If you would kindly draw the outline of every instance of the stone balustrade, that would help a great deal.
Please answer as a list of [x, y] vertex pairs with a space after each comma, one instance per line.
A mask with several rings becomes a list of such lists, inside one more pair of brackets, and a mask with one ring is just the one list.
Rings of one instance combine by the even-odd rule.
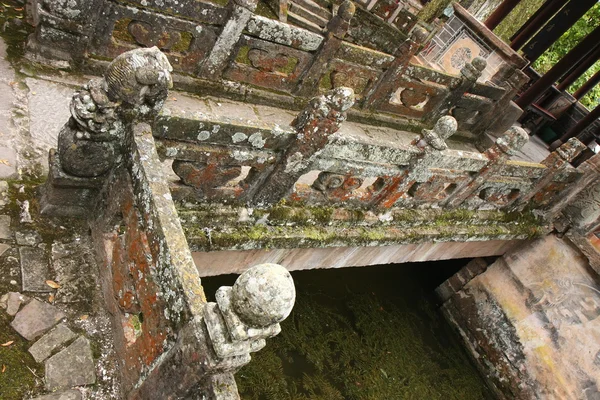
[[[349, 1], [341, 4], [327, 26], [325, 34], [315, 33], [280, 21], [255, 14], [256, 1], [204, 2], [198, 1], [170, 6], [161, 1], [75, 1], [61, 7], [50, 0], [32, 1], [37, 28], [29, 43], [31, 56], [58, 59], [89, 72], [99, 73], [106, 65], [105, 61], [131, 49], [156, 46], [164, 51], [173, 67], [176, 87], [191, 91], [210, 91], [237, 98], [251, 98], [264, 103], [278, 102], [282, 107], [297, 108], [313, 97], [339, 87], [348, 87], [354, 90], [357, 102], [351, 118], [374, 119], [374, 113], [390, 113], [389, 123], [398, 123], [398, 119], [431, 127], [437, 119], [448, 112], [457, 119], [459, 131], [482, 136], [486, 131], [499, 135], [512, 125], [522, 111], [517, 107], [508, 114], [504, 113], [514, 95], [514, 85], [498, 84], [494, 74], [489, 81], [477, 81], [486, 66], [485, 60], [477, 57], [453, 75], [428, 68], [413, 61], [428, 39], [428, 32], [421, 27], [411, 28], [392, 37], [378, 37], [386, 30], [361, 23], [357, 25], [352, 23], [357, 8]], [[509, 117], [499, 120], [495, 116], [503, 113]], [[513, 78], [512, 83], [518, 86], [524, 82]], [[503, 82], [507, 71], [499, 71]]]

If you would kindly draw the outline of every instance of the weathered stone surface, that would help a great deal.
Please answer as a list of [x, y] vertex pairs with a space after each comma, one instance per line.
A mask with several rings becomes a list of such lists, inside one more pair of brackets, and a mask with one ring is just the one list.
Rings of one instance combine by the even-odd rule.
[[21, 305], [28, 300], [28, 297], [21, 294], [17, 292], [9, 292], [7, 299], [7, 306], [6, 310], [7, 314], [11, 316], [15, 316], [19, 310]]
[[49, 390], [64, 389], [84, 385], [92, 384], [96, 382], [94, 361], [89, 341], [85, 337], [81, 336], [69, 346], [46, 361], [46, 388]]
[[20, 335], [30, 341], [35, 339], [50, 329], [63, 318], [65, 318], [65, 314], [52, 305], [34, 299], [17, 313], [11, 325]]
[[54, 393], [38, 397], [31, 400], [81, 400], [82, 398], [81, 392], [75, 389], [71, 389], [73, 390], [69, 390], [57, 393]]
[[23, 291], [40, 292], [49, 292], [53, 290], [44, 282], [49, 279], [50, 279], [49, 262], [46, 255], [45, 250], [37, 247], [21, 247], [19, 249], [23, 287]]
[[15, 233], [15, 239], [17, 244], [21, 246], [35, 246], [42, 242], [42, 239], [38, 232], [32, 231], [19, 231]]
[[64, 323], [61, 323], [52, 330], [43, 336], [31, 346], [28, 350], [35, 360], [40, 363], [52, 355], [53, 352], [70, 341], [74, 339], [77, 335], [70, 330]]
[[2, 243], [0, 243], [0, 256], [2, 256], [10, 247], [9, 245]]
[[9, 216], [5, 215], [0, 215], [0, 239], [11, 239], [12, 237], [11, 231], [10, 228], [11, 219]]

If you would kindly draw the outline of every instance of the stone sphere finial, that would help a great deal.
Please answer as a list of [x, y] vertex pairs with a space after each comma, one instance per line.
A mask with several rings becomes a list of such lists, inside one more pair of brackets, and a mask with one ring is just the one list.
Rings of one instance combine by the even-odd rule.
[[529, 140], [529, 136], [526, 131], [522, 128], [515, 125], [508, 129], [501, 137], [496, 140], [496, 144], [506, 153], [509, 155], [513, 155], [517, 153]]
[[444, 116], [439, 119], [436, 123], [433, 129], [438, 136], [443, 139], [447, 139], [456, 133], [458, 126], [456, 119], [452, 116]]
[[339, 87], [329, 91], [326, 95], [327, 100], [330, 106], [335, 110], [341, 112], [347, 111], [349, 109], [353, 106], [355, 102], [355, 97], [353, 88], [343, 87]]
[[289, 272], [283, 267], [277, 264], [266, 263], [255, 266], [242, 273], [234, 284], [232, 294], [232, 305], [235, 311], [243, 322], [253, 327], [266, 327], [283, 321], [290, 313], [294, 305], [296, 292], [293, 280]]
[[480, 72], [484, 71], [487, 66], [487, 61], [483, 58], [479, 56], [477, 57], [475, 57], [471, 62], [471, 63], [475, 68], [476, 70]]
[[420, 26], [416, 26], [418, 27], [415, 27], [410, 36], [414, 39], [413, 40], [420, 44], [422, 44], [427, 40], [429, 36], [429, 32], [424, 28]]
[[344, 20], [350, 21], [349, 20], [354, 16], [356, 9], [356, 7], [352, 1], [348, 0], [345, 0], [339, 7], [338, 12], [337, 10], [337, 15]]

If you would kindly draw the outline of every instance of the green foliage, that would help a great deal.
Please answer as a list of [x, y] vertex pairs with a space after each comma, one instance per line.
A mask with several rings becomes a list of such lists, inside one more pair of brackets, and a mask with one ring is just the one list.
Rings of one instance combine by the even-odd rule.
[[[542, 74], [546, 72], [563, 57], [588, 34], [597, 27], [600, 20], [600, 2], [594, 6], [571, 28], [555, 43], [533, 64], [533, 68]], [[545, 0], [524, 0], [515, 8], [499, 26], [495, 29], [495, 33], [506, 42], [510, 44], [510, 38], [542, 4]], [[600, 103], [600, 86], [597, 86], [579, 101], [589, 108], [593, 108]], [[578, 89], [596, 72], [600, 70], [600, 62], [596, 62], [596, 64], [592, 67], [569, 88], [569, 92], [573, 93]]]
[[[312, 275], [309, 289], [296, 277], [298, 296], [294, 311], [282, 325], [282, 334], [269, 341], [266, 348], [254, 354], [252, 362], [241, 370], [235, 377], [243, 400], [337, 400], [426, 399], [444, 399], [479, 400], [487, 397], [487, 389], [459, 346], [453, 339], [453, 334], [415, 282], [404, 276], [390, 284], [389, 278], [385, 288], [370, 284], [368, 276], [357, 273], [354, 280], [348, 276], [331, 277], [336, 272], [320, 271], [321, 279]], [[334, 285], [330, 282], [341, 280], [345, 283]]]

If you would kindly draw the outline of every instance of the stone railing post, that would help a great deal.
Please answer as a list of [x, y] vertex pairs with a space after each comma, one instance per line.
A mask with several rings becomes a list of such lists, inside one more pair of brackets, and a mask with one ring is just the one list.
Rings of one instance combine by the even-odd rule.
[[226, 68], [230, 60], [234, 55], [233, 50], [252, 16], [258, 4], [258, 0], [231, 0], [228, 6], [230, 9], [230, 16], [222, 30], [215, 44], [208, 57], [204, 58], [199, 67], [199, 76], [212, 80], [219, 79]]
[[50, 152], [50, 167], [49, 178], [44, 187], [41, 203], [41, 213], [71, 216], [86, 216], [95, 202], [95, 195], [102, 186], [109, 171], [122, 161], [122, 155], [126, 148], [127, 134], [134, 121], [152, 121], [162, 107], [172, 84], [171, 72], [172, 68], [164, 54], [157, 47], [136, 49], [122, 54], [111, 62], [102, 78], [94, 78], [80, 90], [74, 94], [70, 105], [71, 117], [61, 130], [58, 139], [58, 150]]
[[505, 161], [515, 154], [528, 142], [529, 137], [525, 130], [517, 126], [513, 126], [502, 136], [496, 140], [495, 144], [485, 151], [484, 154], [488, 161], [482, 169], [476, 173], [474, 177], [458, 186], [445, 202], [445, 206], [451, 208], [455, 208], [461, 205], [468, 197], [477, 192], [482, 185], [492, 176], [499, 172], [505, 166]]
[[429, 114], [426, 119], [427, 122], [432, 123], [437, 120], [442, 116], [448, 114], [451, 110], [474, 85], [476, 84], [477, 80], [485, 69], [487, 65], [486, 60], [480, 57], [475, 57], [471, 62], [466, 64], [461, 70], [461, 79], [457, 86], [453, 88], [451, 88], [444, 98], [439, 101]]
[[354, 91], [349, 88], [342, 87], [331, 90], [327, 94], [313, 98], [302, 112], [291, 122], [297, 133], [295, 140], [291, 143], [266, 180], [259, 188], [254, 197], [254, 203], [265, 204], [274, 204], [290, 193], [299, 177], [308, 171], [314, 159], [323, 149], [328, 142], [331, 135], [339, 130], [342, 122], [346, 120], [346, 112], [354, 103]]
[[428, 36], [428, 32], [423, 27], [416, 27], [412, 33], [411, 37], [401, 44], [395, 52], [395, 59], [387, 70], [382, 74], [378, 80], [364, 96], [362, 103], [362, 108], [372, 108], [376, 109], [380, 104], [388, 102], [398, 88], [399, 82], [411, 59], [417, 53]]
[[493, 107], [487, 112], [478, 116], [478, 120], [471, 130], [475, 134], [483, 134], [491, 128], [499, 119], [503, 118], [503, 113], [507, 110], [508, 106], [520, 89], [530, 78], [525, 73], [511, 66], [503, 64], [499, 71], [491, 78], [491, 82], [496, 85], [505, 89], [504, 95], [494, 103]]
[[300, 96], [309, 97], [318, 93], [319, 83], [323, 75], [327, 72], [329, 63], [333, 58], [343, 43], [343, 39], [349, 28], [351, 19], [355, 12], [355, 6], [351, 1], [347, 0], [339, 7], [336, 15], [330, 20], [326, 28], [325, 38], [320, 47], [316, 52], [311, 63], [300, 78], [295, 94]]
[[36, 28], [35, 33], [29, 37], [27, 47], [35, 54], [39, 54], [46, 58], [78, 63], [83, 59], [88, 45], [93, 35], [101, 8], [104, 4], [104, 0], [77, 0], [65, 1], [43, 0], [29, 0], [26, 5], [28, 13], [31, 17], [31, 22]]
[[258, 351], [266, 345], [265, 339], [275, 336], [281, 331], [280, 323], [289, 315], [294, 305], [296, 292], [292, 277], [286, 269], [276, 264], [262, 264], [250, 268], [237, 279], [233, 287], [222, 287], [216, 291], [216, 303], [206, 303], [202, 318], [197, 318], [181, 332], [177, 343], [160, 365], [152, 371], [144, 383], [130, 398], [136, 399], [197, 398], [221, 400], [234, 400], [239, 398], [233, 374], [251, 360], [250, 353]]
[[455, 133], [457, 129], [457, 121], [451, 116], [444, 116], [437, 121], [432, 130], [423, 129], [421, 136], [417, 138], [414, 142], [419, 151], [411, 161], [403, 174], [397, 177], [392, 178], [392, 182], [389, 182], [386, 189], [382, 191], [383, 196], [377, 196], [372, 202], [383, 208], [390, 208], [417, 182], [426, 182], [432, 175], [430, 169], [435, 167], [443, 157], [442, 151], [447, 149], [447, 145], [445, 141]]
[[562, 145], [556, 150], [549, 155], [540, 163], [547, 167], [543, 173], [536, 181], [529, 192], [521, 196], [512, 206], [516, 209], [522, 208], [534, 197], [542, 200], [546, 194], [544, 191], [557, 175], [564, 170], [565, 168], [587, 147], [576, 138], [571, 138], [568, 142]]

